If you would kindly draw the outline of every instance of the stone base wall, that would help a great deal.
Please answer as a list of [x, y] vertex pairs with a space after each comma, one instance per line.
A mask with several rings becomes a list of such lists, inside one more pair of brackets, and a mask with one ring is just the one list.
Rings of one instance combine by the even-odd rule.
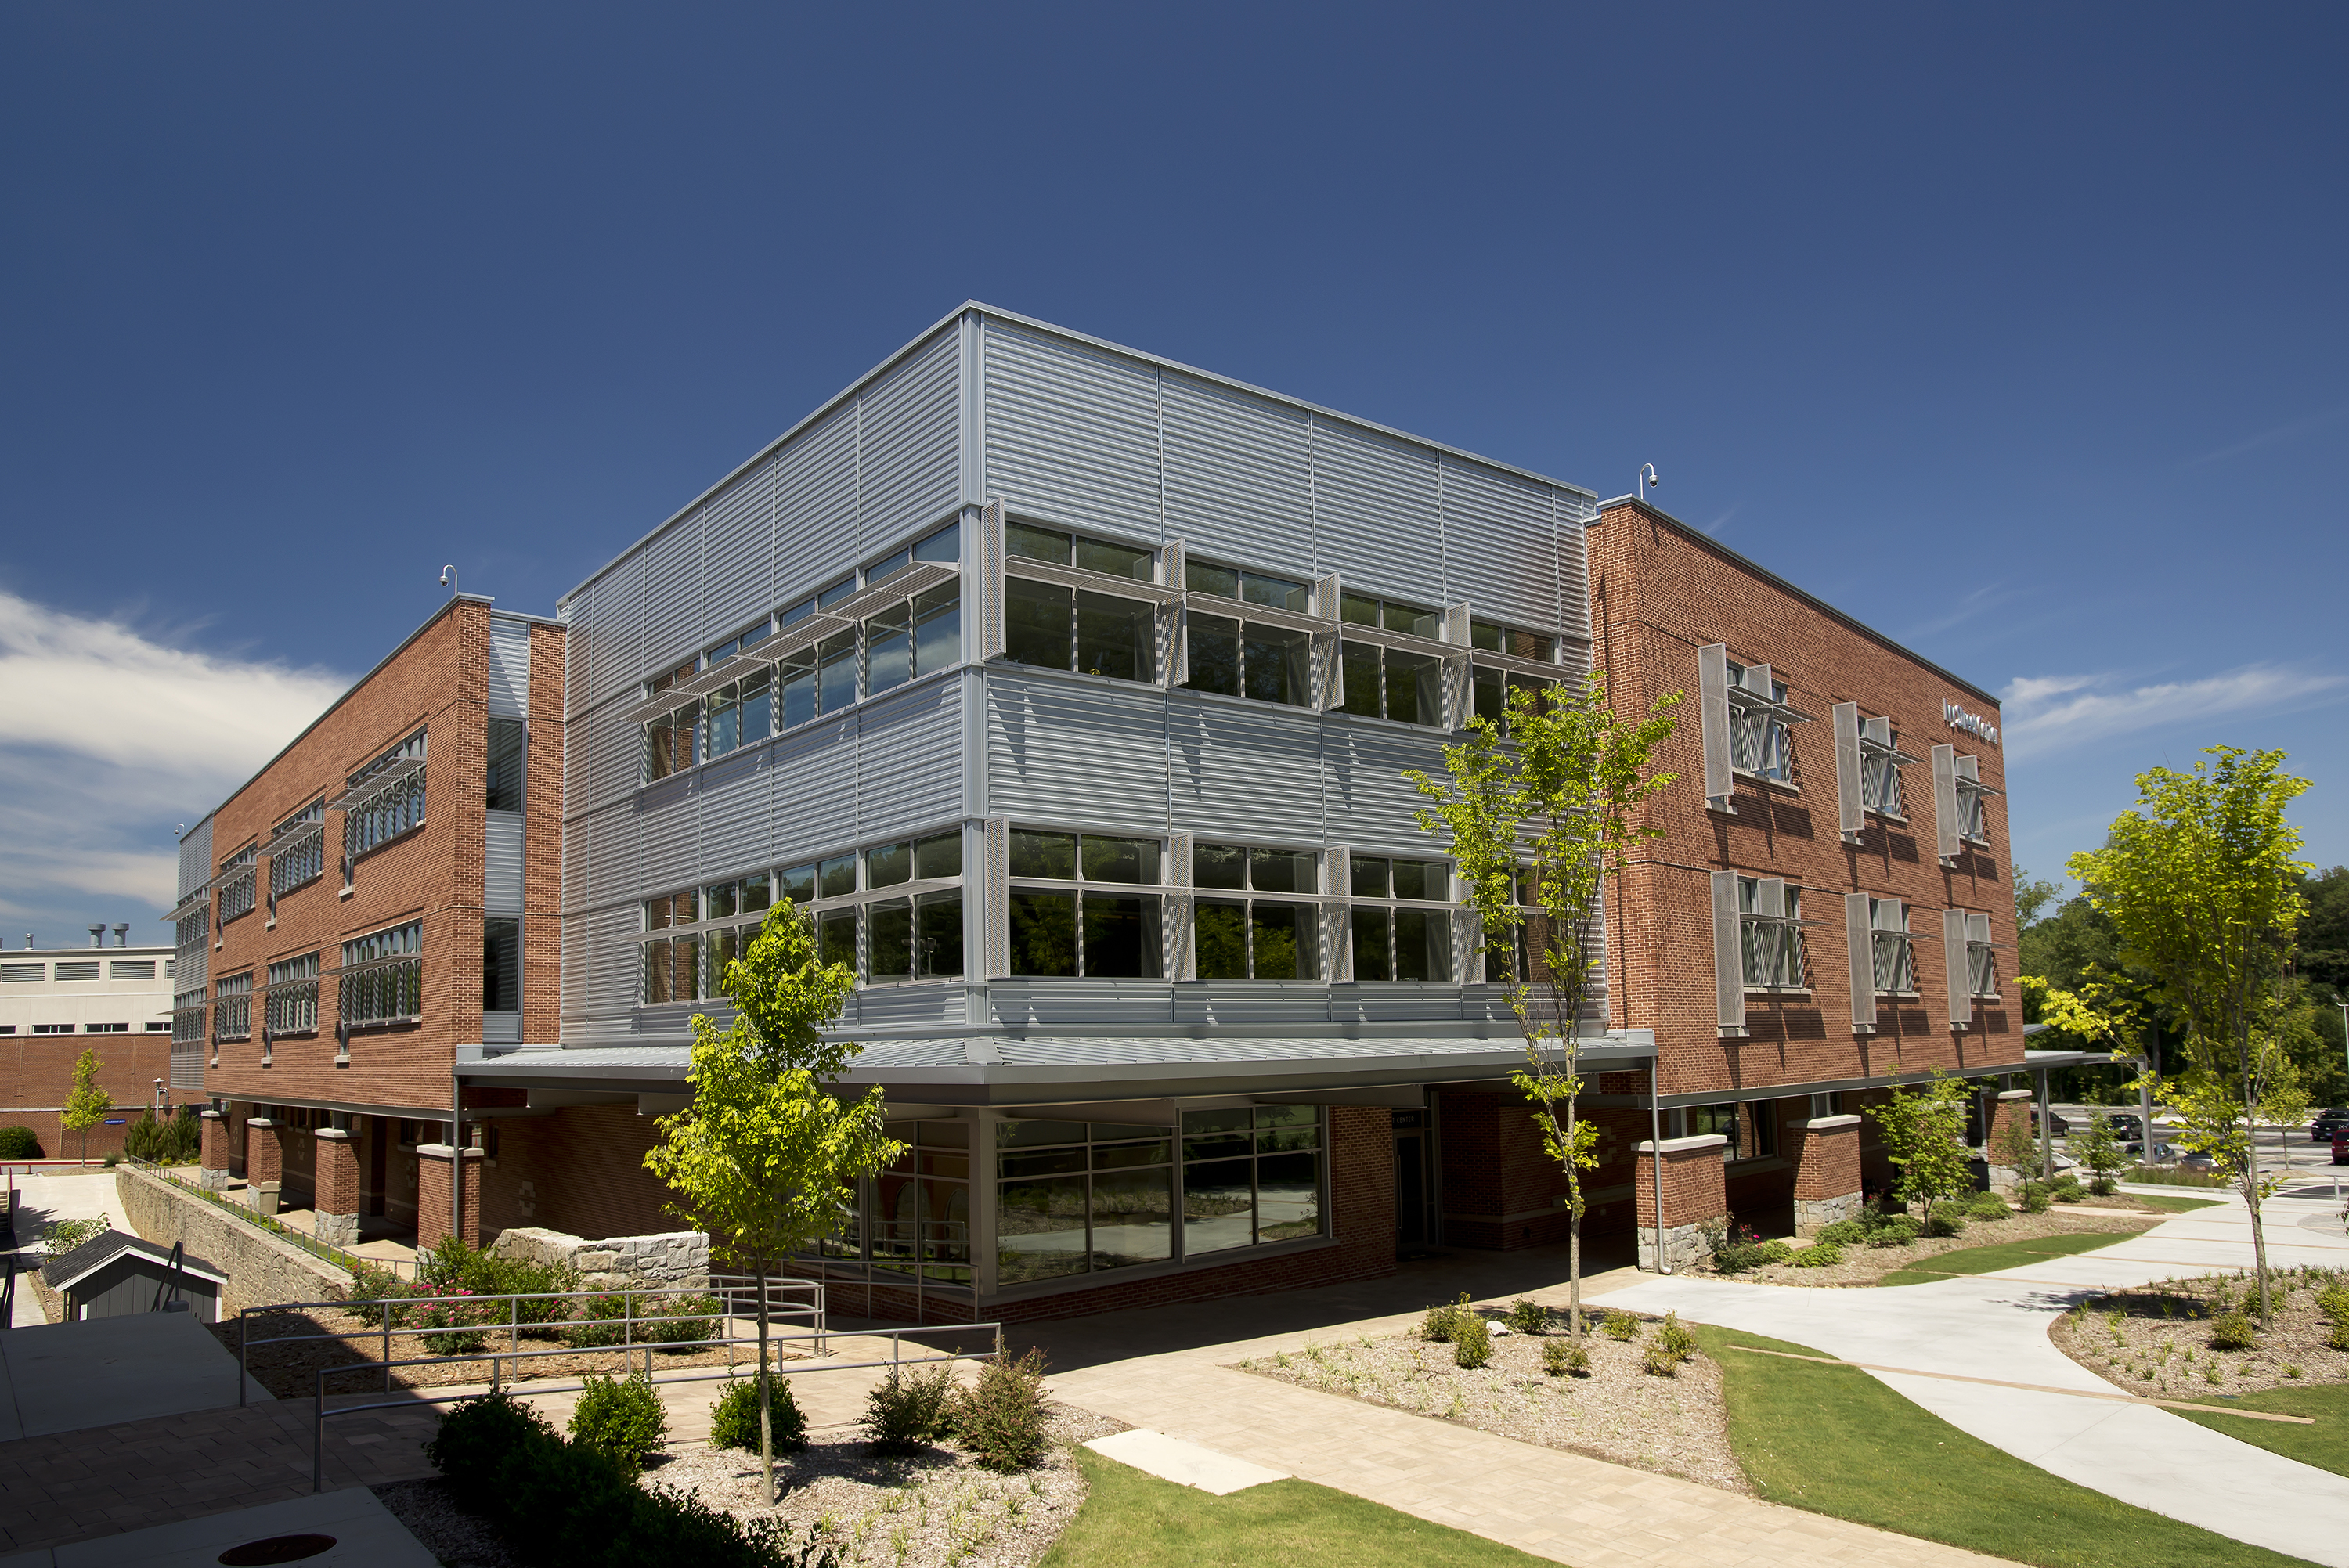
[[[1662, 1233], [1661, 1264], [1663, 1268], [1677, 1271], [1696, 1265], [1710, 1254], [1710, 1233], [1726, 1222], [1726, 1214], [1708, 1222], [1667, 1226]], [[1651, 1224], [1637, 1227], [1638, 1268], [1657, 1273], [1659, 1264], [1656, 1228]]]
[[314, 1211], [314, 1234], [320, 1243], [346, 1249], [355, 1247], [358, 1241], [358, 1215], [330, 1213]]
[[1798, 1198], [1795, 1200], [1795, 1235], [1802, 1238], [1812, 1237], [1827, 1225], [1857, 1217], [1863, 1207], [1862, 1193], [1854, 1192], [1826, 1198]]
[[707, 1286], [710, 1271], [709, 1240], [705, 1233], [690, 1232], [589, 1240], [545, 1229], [516, 1227], [503, 1231], [491, 1249], [497, 1254], [535, 1263], [566, 1264], [579, 1270], [582, 1288], [611, 1290], [661, 1287], [699, 1289]]
[[201, 1259], [229, 1279], [221, 1299], [222, 1315], [227, 1318], [244, 1307], [291, 1302], [335, 1299], [347, 1295], [354, 1283], [350, 1274], [226, 1211], [222, 1205], [142, 1171], [126, 1166], [116, 1168], [117, 1194], [123, 1220], [136, 1235], [164, 1247], [183, 1243], [188, 1258]]

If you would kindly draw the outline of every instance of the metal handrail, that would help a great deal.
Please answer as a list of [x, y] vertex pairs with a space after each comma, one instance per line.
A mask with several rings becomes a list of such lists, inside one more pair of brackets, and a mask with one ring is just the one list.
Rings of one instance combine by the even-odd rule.
[[[711, 1275], [707, 1289], [673, 1285], [559, 1292], [442, 1295], [267, 1304], [241, 1308], [238, 1315], [238, 1404], [246, 1405], [250, 1347], [255, 1346], [380, 1337], [385, 1391], [390, 1391], [392, 1366], [416, 1364], [413, 1360], [395, 1363], [389, 1355], [396, 1311], [448, 1303], [509, 1304], [509, 1323], [407, 1327], [396, 1331], [413, 1334], [490, 1333], [502, 1326], [509, 1329], [509, 1350], [419, 1359], [431, 1361], [491, 1359], [492, 1386], [497, 1382], [496, 1361], [552, 1354], [574, 1355], [617, 1349], [625, 1363], [641, 1343], [649, 1350], [666, 1341], [635, 1341], [634, 1329], [637, 1322], [726, 1321], [744, 1314], [724, 1309], [740, 1305], [749, 1276]], [[575, 1324], [613, 1320], [566, 1318], [522, 1323], [518, 1307], [523, 1301], [609, 1299], [616, 1296], [623, 1300], [622, 1343], [616, 1346], [565, 1347], [554, 1352], [522, 1352], [519, 1348], [520, 1327], [557, 1329]], [[326, 1309], [347, 1311], [381, 1307], [380, 1326], [363, 1332], [319, 1333], [250, 1337], [249, 1321], [254, 1315]], [[769, 1322], [809, 1320], [820, 1347], [827, 1341], [826, 1288], [822, 1283], [767, 1276], [766, 1302]], [[722, 1309], [717, 1313], [668, 1314], [639, 1319], [634, 1310], [636, 1296], [717, 1296]], [[709, 1346], [755, 1343], [757, 1336], [723, 1335], [690, 1343]], [[775, 1305], [777, 1293], [807, 1292], [805, 1305]], [[322, 1368], [322, 1375], [349, 1375], [359, 1367]]]
[[[1000, 1321], [956, 1325], [912, 1326], [861, 1332], [857, 1336], [891, 1338], [891, 1358], [802, 1367], [795, 1375], [889, 1366], [894, 1377], [904, 1367], [967, 1361], [1001, 1360], [1005, 1352]], [[328, 1408], [325, 1386], [326, 1378], [347, 1368], [318, 1368], [315, 1375], [313, 1432], [313, 1492], [324, 1491], [324, 1424], [328, 1416], [456, 1402], [479, 1396], [475, 1393], [422, 1396]], [[983, 1330], [992, 1332], [994, 1347], [976, 1353], [944, 1353], [906, 1359], [903, 1357], [903, 1336], [929, 1336]], [[494, 1363], [502, 1353], [486, 1352], [461, 1356], [408, 1358], [389, 1366], [435, 1365], [487, 1359], [493, 1361], [492, 1389], [497, 1390]], [[647, 1367], [646, 1380], [656, 1386], [732, 1378], [736, 1372], [731, 1367], [725, 1372], [690, 1373], [655, 1378]], [[580, 1391], [587, 1386], [584, 1382], [533, 1387], [533, 1395]], [[771, 1342], [795, 1339], [825, 1340], [822, 1329], [812, 1334], [769, 1336]], [[523, 1357], [578, 1354], [567, 1349], [520, 1354]]]

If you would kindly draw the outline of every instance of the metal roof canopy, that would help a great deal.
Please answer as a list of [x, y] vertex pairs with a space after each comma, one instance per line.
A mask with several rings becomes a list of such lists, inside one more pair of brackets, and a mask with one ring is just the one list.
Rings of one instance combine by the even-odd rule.
[[[1659, 1109], [1667, 1109], [1751, 1099], [1792, 1098], [1803, 1095], [1893, 1087], [1910, 1087], [1929, 1081], [1937, 1072], [1967, 1079], [2026, 1073], [2107, 1062], [2113, 1058], [2101, 1053], [2035, 1051], [2026, 1049], [2022, 1064], [1988, 1064], [1976, 1068], [1917, 1069], [1890, 1075], [1769, 1085], [1754, 1085], [1660, 1095], [1651, 1102]], [[1583, 1095], [1581, 1103], [1602, 1109], [1649, 1109], [1652, 1099], [1648, 1095]]]

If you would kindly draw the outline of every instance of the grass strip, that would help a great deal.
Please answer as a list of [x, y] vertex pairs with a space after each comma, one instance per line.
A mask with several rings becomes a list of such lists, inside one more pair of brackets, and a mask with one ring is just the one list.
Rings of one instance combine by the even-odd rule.
[[1293, 1479], [1252, 1487], [1221, 1497], [1160, 1479], [1080, 1447], [1075, 1455], [1092, 1487], [1087, 1501], [1045, 1558], [1041, 1568], [1349, 1568], [1366, 1563], [1412, 1563], [1417, 1568], [1556, 1568], [1550, 1561], [1335, 1490]]
[[2199, 1199], [2167, 1194], [2135, 1193], [2127, 1195], [2156, 1210], [2171, 1212], [2184, 1212], [2205, 1208], [2224, 1206], [2224, 1200]]
[[2050, 1474], [1954, 1428], [1860, 1370], [1813, 1361], [1734, 1353], [1730, 1346], [1745, 1345], [1801, 1357], [1819, 1357], [1815, 1349], [1755, 1335], [1692, 1325], [1701, 1345], [1723, 1367], [1727, 1423], [1732, 1447], [1762, 1496], [1783, 1504], [2044, 1568], [2273, 1568], [2302, 1562], [2154, 1513]]
[[2239, 1396], [2211, 1397], [2210, 1402], [2221, 1402], [2242, 1408], [2312, 1418], [2316, 1425], [2302, 1426], [2259, 1421], [2231, 1420], [2225, 1417], [2181, 1410], [2177, 1414], [2284, 1457], [2338, 1474], [2349, 1475], [2349, 1385], [2328, 1385], [2306, 1387], [2272, 1389]]
[[2068, 1256], [2107, 1246], [2143, 1233], [2137, 1231], [2068, 1233], [2016, 1242], [1959, 1249], [1936, 1255], [1916, 1264], [1891, 1271], [1878, 1280], [1878, 1286], [1918, 1284], [1950, 1276], [1975, 1275], [2024, 1265], [2043, 1258]]

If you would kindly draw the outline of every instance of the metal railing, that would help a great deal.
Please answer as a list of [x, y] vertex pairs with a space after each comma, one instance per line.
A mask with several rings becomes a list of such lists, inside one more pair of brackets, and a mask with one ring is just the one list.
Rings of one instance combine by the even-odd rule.
[[372, 1267], [402, 1278], [417, 1278], [420, 1265], [415, 1260], [366, 1256], [302, 1233], [228, 1197], [223, 1193], [186, 1180], [174, 1172], [179, 1168], [164, 1167], [144, 1158], [126, 1155], [121, 1163], [169, 1182], [182, 1191], [208, 1202], [224, 1212], [355, 1274], [363, 1267]]
[[[251, 1351], [254, 1346], [328, 1341], [378, 1340], [385, 1392], [391, 1389], [391, 1367], [489, 1359], [492, 1387], [500, 1386], [500, 1366], [535, 1357], [620, 1352], [624, 1367], [633, 1369], [635, 1351], [644, 1349], [648, 1374], [654, 1350], [728, 1346], [730, 1369], [734, 1366], [733, 1346], [757, 1343], [757, 1334], [725, 1332], [726, 1324], [756, 1318], [757, 1285], [748, 1275], [711, 1275], [707, 1288], [669, 1285], [614, 1290], [425, 1295], [269, 1304], [244, 1307], [238, 1314], [238, 1404], [245, 1405]], [[821, 1283], [770, 1276], [765, 1281], [768, 1321], [809, 1322], [819, 1355], [827, 1341], [825, 1286]], [[367, 1329], [252, 1336], [253, 1322], [257, 1316], [325, 1309], [378, 1318]], [[390, 1342], [394, 1333], [420, 1336], [489, 1336], [503, 1332], [509, 1347], [393, 1361]], [[523, 1350], [520, 1342], [526, 1328], [533, 1336], [587, 1329], [602, 1335], [616, 1328], [622, 1337], [614, 1345], [568, 1345], [553, 1350]], [[609, 1301], [621, 1301], [618, 1316], [588, 1317], [524, 1315], [523, 1304]], [[646, 1296], [712, 1298], [717, 1311], [640, 1313], [636, 1305]], [[688, 1340], [640, 1336], [640, 1327], [681, 1322], [717, 1325], [720, 1332]], [[419, 1310], [442, 1305], [457, 1307], [448, 1323], [418, 1324], [402, 1320]], [[371, 1368], [363, 1364], [320, 1369], [320, 1377], [352, 1375]], [[480, 1316], [497, 1303], [505, 1303], [505, 1322]]]
[[[862, 1331], [854, 1337], [891, 1339], [890, 1358], [798, 1366], [791, 1376], [888, 1367], [895, 1377], [907, 1366], [1001, 1359], [1005, 1352], [1000, 1322], [974, 1323]], [[326, 1378], [350, 1368], [320, 1368], [316, 1374], [313, 1424], [313, 1492], [325, 1491], [324, 1459], [325, 1423], [327, 1418], [366, 1411], [459, 1402], [476, 1394], [417, 1395], [403, 1398], [328, 1408]], [[941, 1352], [907, 1359], [904, 1355], [904, 1336], [984, 1332], [992, 1336], [992, 1347], [979, 1352]], [[386, 1365], [408, 1366], [436, 1365], [487, 1359], [574, 1355], [576, 1350], [562, 1349], [519, 1353], [480, 1353], [465, 1356], [417, 1357]], [[732, 1378], [737, 1369], [652, 1377], [647, 1354], [647, 1382], [659, 1386]], [[820, 1328], [809, 1334], [769, 1336], [770, 1344], [810, 1340], [816, 1341], [820, 1357], [828, 1336]], [[587, 1387], [584, 1382], [533, 1387], [532, 1394], [575, 1392]], [[499, 1387], [493, 1369], [492, 1388]]]

